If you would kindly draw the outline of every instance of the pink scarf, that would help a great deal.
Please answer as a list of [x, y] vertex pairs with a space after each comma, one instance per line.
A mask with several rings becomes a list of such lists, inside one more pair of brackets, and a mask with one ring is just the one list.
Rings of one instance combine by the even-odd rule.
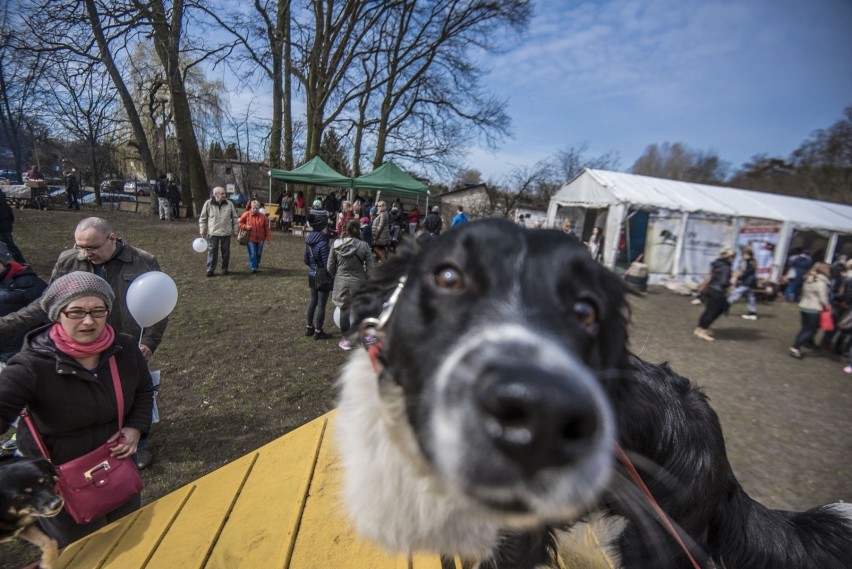
[[69, 337], [59, 322], [56, 322], [50, 330], [49, 335], [54, 342], [58, 350], [75, 358], [85, 357], [101, 353], [109, 347], [113, 342], [115, 338], [115, 333], [113, 328], [107, 323], [99, 336], [99, 337], [89, 344], [80, 344]]

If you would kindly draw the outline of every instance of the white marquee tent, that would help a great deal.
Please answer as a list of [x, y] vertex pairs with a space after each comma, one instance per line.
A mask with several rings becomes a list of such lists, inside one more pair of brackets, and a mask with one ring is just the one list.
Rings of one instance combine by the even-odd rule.
[[[561, 209], [592, 211], [605, 234], [603, 264], [614, 269], [628, 221], [639, 212], [652, 217], [644, 236], [646, 262], [657, 259], [656, 267], [649, 265], [652, 281], [668, 277], [696, 278], [702, 276], [719, 247], [771, 242], [765, 277], [776, 281], [784, 265], [794, 232], [813, 231], [826, 240], [825, 258], [830, 261], [838, 247], [839, 240], [852, 235], [852, 206], [803, 198], [724, 187], [699, 184], [600, 170], [585, 169], [552, 197], [548, 209], [547, 226], [554, 227], [558, 218], [567, 217]], [[668, 252], [664, 255], [657, 254], [664, 249]]]

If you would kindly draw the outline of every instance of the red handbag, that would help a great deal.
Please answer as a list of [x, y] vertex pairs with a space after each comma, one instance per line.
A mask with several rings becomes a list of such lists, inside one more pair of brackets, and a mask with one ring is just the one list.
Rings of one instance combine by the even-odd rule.
[[819, 329], [825, 332], [830, 332], [834, 331], [835, 327], [832, 314], [830, 309], [823, 309], [820, 314]]
[[[143, 483], [133, 458], [118, 459], [110, 455], [111, 448], [124, 440], [121, 436], [118, 441], [104, 444], [84, 455], [57, 466], [58, 476], [57, 484], [58, 490], [65, 502], [65, 509], [78, 524], [87, 524], [107, 514], [129, 501], [143, 489]], [[117, 402], [119, 431], [122, 427], [124, 416], [124, 400], [115, 358], [111, 357], [109, 361]], [[49, 454], [26, 409], [21, 413], [44, 457], [50, 461]]]

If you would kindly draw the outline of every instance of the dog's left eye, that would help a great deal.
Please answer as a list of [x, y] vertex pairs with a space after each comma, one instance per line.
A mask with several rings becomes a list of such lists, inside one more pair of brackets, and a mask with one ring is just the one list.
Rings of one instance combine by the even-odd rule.
[[460, 272], [456, 269], [452, 267], [442, 267], [437, 270], [434, 276], [436, 285], [442, 288], [456, 290], [462, 289], [464, 286], [464, 280]]
[[586, 327], [593, 327], [597, 322], [597, 311], [595, 307], [591, 302], [584, 300], [579, 300], [574, 303], [573, 310], [580, 324]]

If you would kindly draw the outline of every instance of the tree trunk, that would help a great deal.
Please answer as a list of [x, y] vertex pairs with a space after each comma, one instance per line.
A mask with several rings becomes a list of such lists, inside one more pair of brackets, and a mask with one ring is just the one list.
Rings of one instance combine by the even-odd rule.
[[93, 35], [97, 44], [102, 61], [119, 95], [131, 126], [139, 154], [147, 179], [151, 180], [156, 178], [156, 168], [145, 131], [132, 97], [124, 82], [123, 77], [117, 67], [110, 51], [100, 23], [100, 18], [94, 0], [85, 0], [87, 14]]
[[171, 22], [167, 21], [163, 0], [152, 0], [150, 15], [154, 38], [155, 49], [163, 65], [170, 94], [177, 143], [180, 155], [181, 182], [185, 189], [188, 182], [191, 201], [186, 201], [187, 217], [195, 217], [195, 204], [200, 205], [208, 198], [209, 190], [203, 163], [192, 123], [191, 112], [180, 67], [179, 54], [181, 32], [184, 4], [183, 0], [176, 0], [172, 6]]

